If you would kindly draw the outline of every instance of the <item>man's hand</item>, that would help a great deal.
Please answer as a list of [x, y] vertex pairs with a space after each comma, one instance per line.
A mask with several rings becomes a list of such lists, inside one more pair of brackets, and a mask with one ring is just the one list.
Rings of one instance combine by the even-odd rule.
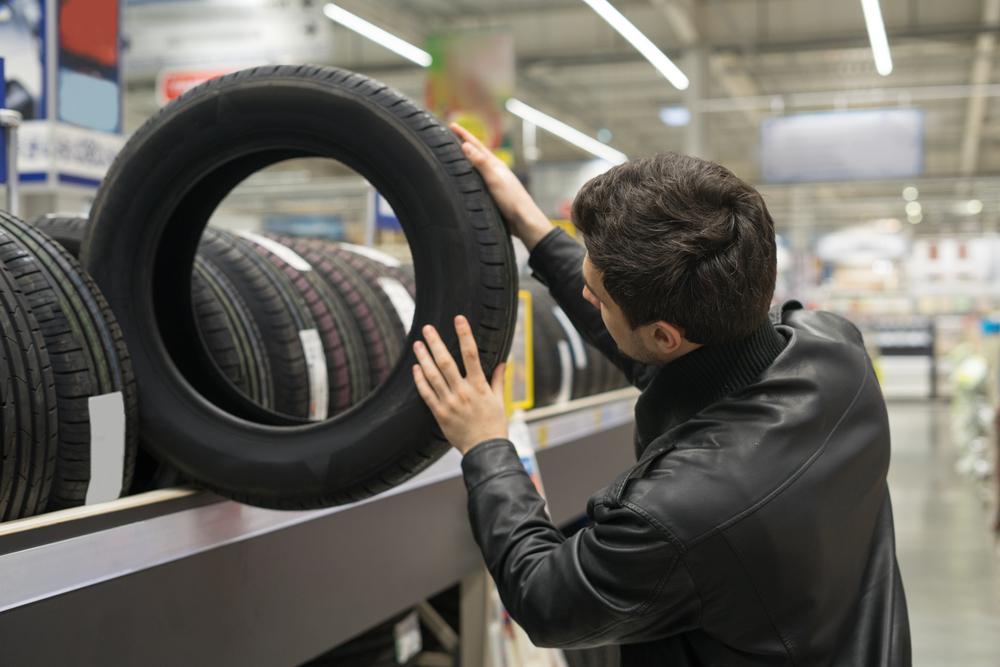
[[504, 407], [504, 364], [499, 364], [494, 371], [492, 381], [488, 382], [480, 363], [477, 346], [467, 319], [461, 316], [454, 318], [466, 373], [463, 377], [455, 360], [434, 328], [428, 325], [422, 328], [426, 343], [418, 341], [413, 345], [419, 364], [413, 366], [414, 381], [420, 395], [429, 407], [448, 441], [464, 455], [479, 443], [508, 436], [507, 418]]
[[513, 172], [476, 137], [457, 123], [452, 123], [450, 127], [462, 141], [462, 150], [467, 158], [479, 172], [510, 228], [511, 233], [521, 239], [530, 251], [554, 227], [536, 204]]

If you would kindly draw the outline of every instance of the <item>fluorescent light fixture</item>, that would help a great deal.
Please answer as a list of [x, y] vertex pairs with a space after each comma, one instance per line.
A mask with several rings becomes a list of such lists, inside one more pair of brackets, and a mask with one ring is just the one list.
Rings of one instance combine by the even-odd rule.
[[650, 40], [632, 23], [606, 0], [582, 0], [588, 5], [647, 59], [672, 85], [681, 90], [688, 89], [689, 81], [686, 75]]
[[691, 117], [691, 111], [685, 106], [667, 106], [660, 109], [659, 118], [665, 124], [672, 127], [681, 127], [686, 126], [690, 123]]
[[559, 120], [536, 109], [515, 98], [509, 98], [506, 103], [506, 109], [513, 114], [539, 127], [592, 154], [615, 164], [620, 164], [628, 160], [627, 155], [596, 139], [591, 137]]
[[333, 21], [371, 40], [413, 62], [423, 67], [428, 67], [432, 62], [432, 56], [427, 52], [394, 35], [350, 12], [332, 3], [328, 3], [323, 8], [324, 14]]
[[887, 76], [892, 73], [893, 67], [890, 50], [882, 14], [878, 0], [861, 0], [867, 30], [877, 71], [881, 76]]

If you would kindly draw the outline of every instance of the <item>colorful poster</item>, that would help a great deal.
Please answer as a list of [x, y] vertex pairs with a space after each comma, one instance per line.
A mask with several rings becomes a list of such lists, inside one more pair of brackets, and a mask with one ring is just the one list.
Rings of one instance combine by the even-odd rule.
[[58, 70], [57, 74], [58, 104], [57, 118], [61, 121], [92, 130], [114, 133], [121, 132], [121, 102], [119, 39], [119, 0], [61, 0], [58, 4]]
[[513, 143], [509, 116], [505, 111], [505, 101], [515, 93], [515, 58], [512, 35], [505, 33], [473, 31], [435, 35], [428, 40], [427, 49], [434, 59], [428, 71], [425, 101], [428, 109], [447, 123], [458, 122], [476, 135], [497, 154], [511, 164]]

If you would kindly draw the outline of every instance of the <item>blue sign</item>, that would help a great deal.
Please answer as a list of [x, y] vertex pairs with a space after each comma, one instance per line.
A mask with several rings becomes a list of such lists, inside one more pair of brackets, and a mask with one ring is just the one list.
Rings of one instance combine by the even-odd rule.
[[374, 192], [374, 200], [375, 228], [381, 230], [386, 230], [401, 231], [402, 227], [396, 215], [386, 199], [380, 193]]
[[917, 109], [877, 109], [839, 112], [808, 113], [768, 119], [761, 124], [761, 167], [764, 181], [782, 183], [792, 182], [908, 178], [922, 175], [923, 169], [924, 115]]
[[345, 240], [345, 227], [343, 218], [338, 215], [268, 215], [264, 221], [264, 231], [291, 236], [321, 238], [333, 240]]

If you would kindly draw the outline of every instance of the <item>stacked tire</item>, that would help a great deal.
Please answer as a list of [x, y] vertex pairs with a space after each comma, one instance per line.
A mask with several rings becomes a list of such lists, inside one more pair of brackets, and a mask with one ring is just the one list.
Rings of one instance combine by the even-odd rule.
[[[199, 336], [217, 380], [221, 375], [230, 388], [261, 409], [292, 418], [318, 421], [344, 412], [372, 393], [386, 378], [401, 355], [413, 314], [416, 285], [410, 270], [392, 257], [366, 248], [319, 239], [291, 238], [245, 232], [238, 234], [209, 227], [198, 248], [191, 283], [191, 298]], [[34, 224], [77, 253], [86, 231], [87, 219], [68, 216], [44, 216]]]
[[20, 518], [47, 511], [114, 499], [129, 491], [134, 470], [137, 439], [137, 392], [129, 356], [116, 321], [103, 296], [73, 256], [41, 231], [6, 213], [0, 212], [0, 448], [0, 521]]
[[535, 365], [534, 374], [536, 407], [544, 407], [629, 386], [623, 373], [602, 354], [583, 339], [559, 305], [554, 301], [545, 287], [535, 280], [522, 279], [522, 288], [531, 292], [532, 312], [532, 334]]

